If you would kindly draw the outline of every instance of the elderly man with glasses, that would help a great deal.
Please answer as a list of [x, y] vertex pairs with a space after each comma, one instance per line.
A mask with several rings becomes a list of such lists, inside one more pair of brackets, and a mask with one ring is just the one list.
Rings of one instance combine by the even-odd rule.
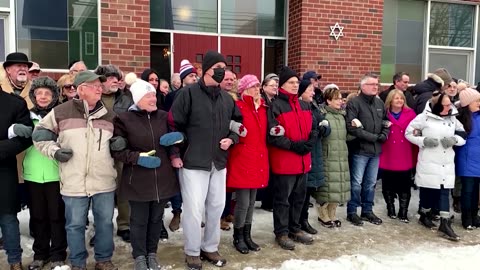
[[[77, 89], [79, 99], [72, 99], [56, 107], [42, 119], [35, 129], [32, 136], [35, 147], [45, 155], [58, 161], [62, 182], [60, 192], [65, 203], [66, 226], [68, 247], [70, 251], [69, 257], [73, 270], [85, 270], [88, 253], [85, 246], [85, 226], [88, 213], [88, 206], [91, 201], [96, 230], [96, 235], [94, 251], [96, 263], [95, 270], [112, 270], [117, 269], [111, 262], [114, 247], [113, 238], [113, 227], [114, 197], [116, 186], [115, 178], [117, 174], [109, 148], [116, 149], [115, 144], [119, 142], [112, 139], [114, 114], [112, 110], [107, 109], [101, 101], [102, 91], [102, 84], [106, 78], [89, 71], [84, 71], [77, 74], [74, 83]], [[110, 141], [114, 141], [111, 146]]]

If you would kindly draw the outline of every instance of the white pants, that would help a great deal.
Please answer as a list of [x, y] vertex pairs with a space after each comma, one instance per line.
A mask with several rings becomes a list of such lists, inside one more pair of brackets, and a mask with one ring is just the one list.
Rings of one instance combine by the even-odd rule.
[[[226, 169], [218, 171], [213, 164], [211, 171], [180, 169], [179, 178], [182, 198], [183, 200], [183, 218], [181, 219], [185, 241], [184, 248], [186, 255], [193, 256], [200, 256], [200, 249], [206, 252], [213, 252], [218, 251], [218, 246], [220, 242], [220, 220], [225, 205], [226, 187]], [[201, 224], [204, 211], [205, 213], [205, 224], [204, 237], [202, 242], [202, 231]]]

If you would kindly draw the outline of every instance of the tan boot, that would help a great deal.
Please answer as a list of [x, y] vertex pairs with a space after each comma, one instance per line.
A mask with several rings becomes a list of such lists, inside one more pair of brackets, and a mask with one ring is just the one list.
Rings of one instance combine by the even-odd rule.
[[324, 226], [328, 228], [332, 228], [335, 226], [328, 214], [328, 208], [327, 210], [328, 204], [329, 203], [323, 203], [322, 205], [318, 204], [316, 206], [318, 214], [318, 221]]
[[336, 216], [336, 211], [338, 204], [339, 203], [329, 203], [327, 207], [329, 217], [332, 221], [336, 227], [341, 227], [341, 222]]

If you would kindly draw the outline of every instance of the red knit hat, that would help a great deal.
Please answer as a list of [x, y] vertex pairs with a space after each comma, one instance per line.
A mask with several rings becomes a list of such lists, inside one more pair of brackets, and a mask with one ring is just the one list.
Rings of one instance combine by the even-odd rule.
[[248, 75], [243, 76], [240, 81], [238, 85], [238, 93], [241, 94], [242, 94], [243, 91], [247, 89], [257, 85], [258, 85], [259, 87], [260, 83], [258, 79], [255, 75], [250, 74], [246, 74]]

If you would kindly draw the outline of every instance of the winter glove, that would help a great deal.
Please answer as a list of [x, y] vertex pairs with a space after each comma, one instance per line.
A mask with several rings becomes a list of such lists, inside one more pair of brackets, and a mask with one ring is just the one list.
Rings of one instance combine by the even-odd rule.
[[124, 138], [120, 136], [115, 136], [110, 139], [110, 150], [113, 151], [121, 151], [127, 148], [127, 140]]
[[170, 146], [181, 143], [184, 141], [184, 137], [182, 133], [180, 132], [170, 132], [172, 133], [167, 133], [160, 137], [160, 145], [165, 146]]
[[392, 124], [391, 122], [387, 120], [383, 120], [382, 123], [382, 125], [386, 128], [390, 128]]
[[323, 120], [319, 123], [319, 127], [328, 127], [329, 125], [329, 124], [328, 120]]
[[13, 128], [14, 134], [20, 137], [29, 138], [32, 136], [33, 128], [29, 126], [26, 126], [22, 124], [14, 124]]
[[439, 143], [438, 139], [429, 137], [425, 137], [423, 142], [424, 146], [430, 148], [436, 147], [440, 144]]
[[73, 151], [70, 149], [64, 148], [60, 148], [54, 153], [54, 157], [57, 161], [62, 162], [67, 162], [71, 159], [73, 155]]
[[458, 142], [456, 138], [456, 137], [451, 136], [453, 137], [446, 137], [441, 139], [440, 141], [442, 145], [445, 149], [449, 148], [453, 146]]
[[229, 127], [230, 131], [234, 132], [235, 133], [241, 137], [246, 137], [247, 135], [247, 130], [243, 124], [242, 123], [231, 120], [230, 122], [230, 126]]
[[270, 130], [269, 134], [272, 136], [284, 136], [285, 134], [285, 130], [283, 126], [279, 125], [272, 127]]
[[153, 156], [156, 152], [157, 151], [153, 150], [152, 151], [140, 153], [139, 157], [137, 161], [137, 165], [147, 168], [156, 168], [160, 167], [161, 163], [161, 161], [159, 157]]
[[379, 134], [377, 137], [377, 141], [381, 143], [384, 143], [387, 139], [387, 137], [383, 134]]
[[34, 142], [47, 141], [57, 141], [58, 135], [53, 132], [47, 129], [41, 128], [37, 128], [33, 131], [32, 135], [32, 138]]
[[352, 120], [352, 126], [359, 128], [363, 128], [363, 126], [361, 122], [357, 119], [356, 118]]
[[302, 141], [292, 142], [291, 143], [290, 150], [294, 152], [299, 155], [303, 155], [301, 156], [308, 154], [311, 150], [311, 148], [312, 146], [307, 145], [307, 142], [303, 140]]

